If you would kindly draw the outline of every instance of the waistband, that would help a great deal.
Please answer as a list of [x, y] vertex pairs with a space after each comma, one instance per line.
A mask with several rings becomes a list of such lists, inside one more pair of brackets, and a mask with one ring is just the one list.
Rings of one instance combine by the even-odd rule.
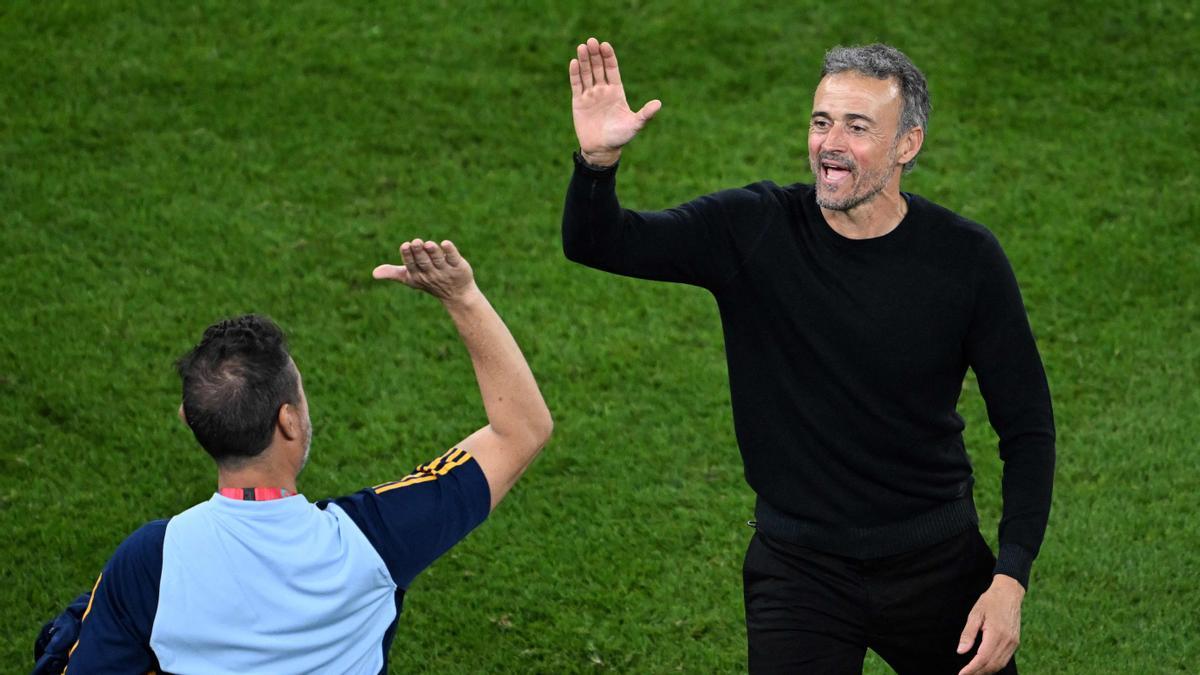
[[827, 553], [858, 559], [876, 558], [904, 553], [938, 543], [978, 525], [978, 515], [972, 498], [969, 494], [907, 520], [874, 527], [843, 527], [820, 525], [780, 511], [759, 497], [755, 508], [756, 528], [765, 534]]

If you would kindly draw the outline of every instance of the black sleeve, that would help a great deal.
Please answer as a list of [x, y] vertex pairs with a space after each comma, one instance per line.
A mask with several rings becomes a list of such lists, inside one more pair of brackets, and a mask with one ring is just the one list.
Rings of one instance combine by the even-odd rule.
[[763, 192], [747, 188], [721, 191], [664, 211], [641, 212], [621, 208], [616, 195], [616, 166], [600, 169], [587, 165], [576, 152], [574, 173], [567, 191], [562, 227], [564, 253], [568, 259], [604, 271], [638, 278], [693, 284], [715, 292], [735, 275], [753, 251], [766, 224], [764, 210], [767, 197]]
[[1043, 540], [1050, 510], [1055, 458], [1055, 430], [1048, 383], [1013, 271], [998, 242], [989, 235], [983, 243], [976, 269], [976, 300], [966, 346], [968, 360], [977, 377], [990, 422], [999, 437], [999, 452], [1004, 464], [1002, 483], [1003, 510], [999, 528], [1000, 548], [995, 572], [1013, 577], [1027, 587], [1031, 566]]

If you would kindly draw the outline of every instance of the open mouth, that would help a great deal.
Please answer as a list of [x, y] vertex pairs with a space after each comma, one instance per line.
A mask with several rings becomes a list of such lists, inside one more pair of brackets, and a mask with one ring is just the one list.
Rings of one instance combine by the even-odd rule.
[[851, 175], [852, 172], [848, 166], [837, 162], [829, 161], [822, 161], [820, 165], [822, 178], [828, 183], [840, 183]]

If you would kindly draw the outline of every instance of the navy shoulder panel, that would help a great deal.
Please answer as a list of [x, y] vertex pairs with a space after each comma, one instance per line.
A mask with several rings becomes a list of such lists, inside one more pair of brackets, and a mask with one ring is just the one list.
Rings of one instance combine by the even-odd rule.
[[486, 518], [490, 511], [490, 488], [478, 463], [465, 451], [452, 449], [434, 461], [417, 467], [415, 471], [404, 478], [359, 491], [350, 495], [317, 503], [323, 508], [331, 502], [343, 509], [360, 529], [385, 562], [394, 582], [401, 588], [407, 588], [416, 575], [463, 538]]
[[72, 672], [105, 673], [147, 672], [158, 667], [149, 643], [157, 608], [163, 557], [163, 546], [168, 520], [157, 520], [146, 524], [129, 536], [117, 549], [97, 581], [82, 617], [78, 640], [68, 662]]

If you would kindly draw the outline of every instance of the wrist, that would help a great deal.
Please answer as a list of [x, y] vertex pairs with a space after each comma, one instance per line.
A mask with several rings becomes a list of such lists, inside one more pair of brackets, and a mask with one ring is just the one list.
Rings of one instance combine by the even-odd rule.
[[993, 576], [992, 588], [1001, 588], [1007, 592], [1015, 594], [1019, 599], [1023, 599], [1026, 592], [1025, 586], [1018, 580], [1005, 574], [998, 573]]
[[486, 300], [481, 291], [473, 280], [470, 283], [455, 291], [446, 297], [439, 298], [447, 310], [452, 312], [459, 311], [468, 310]]
[[1028, 586], [1031, 568], [1036, 553], [1020, 545], [1011, 543], [1001, 543], [997, 556], [997, 561], [993, 571], [994, 575], [1003, 575], [1015, 580], [1027, 588]]
[[587, 150], [580, 148], [580, 155], [586, 164], [593, 168], [600, 169], [608, 168], [616, 164], [620, 158], [621, 152], [620, 148], [608, 150]]

